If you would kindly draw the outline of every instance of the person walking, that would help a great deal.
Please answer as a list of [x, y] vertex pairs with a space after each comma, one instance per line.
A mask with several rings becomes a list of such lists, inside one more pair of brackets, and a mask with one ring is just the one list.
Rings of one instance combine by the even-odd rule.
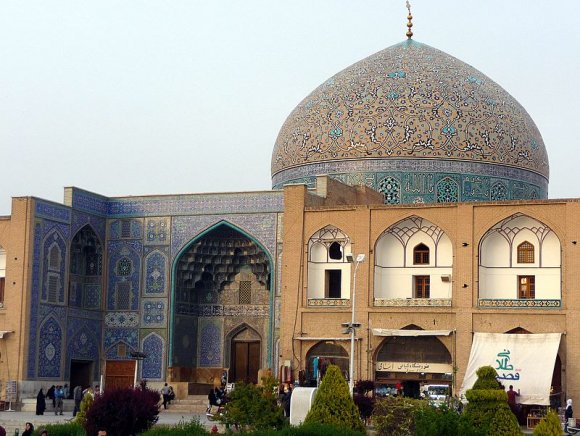
[[52, 399], [53, 409], [56, 407], [55, 396], [55, 392], [56, 388], [55, 385], [52, 385], [48, 390], [46, 395], [47, 399], [48, 397], [51, 401]]
[[161, 391], [163, 398], [163, 403], [164, 409], [167, 409], [167, 405], [170, 400], [169, 399], [170, 390], [167, 383], [166, 382], [161, 390]]
[[568, 399], [566, 404], [565, 415], [564, 414], [565, 421], [565, 425], [564, 432], [567, 433], [568, 428], [570, 424], [570, 421], [573, 421], [572, 399]]
[[63, 415], [63, 404], [64, 392], [62, 386], [58, 385], [55, 390], [54, 394], [55, 398], [55, 415], [57, 415], [60, 411], [60, 415]]
[[37, 397], [36, 406], [36, 415], [44, 415], [44, 412], [46, 408], [46, 401], [44, 393], [42, 388], [41, 388], [38, 393]]
[[73, 393], [74, 407], [73, 412], [73, 416], [74, 418], [79, 411], [80, 411], [80, 407], [83, 397], [83, 390], [81, 385], [78, 385], [74, 388]]

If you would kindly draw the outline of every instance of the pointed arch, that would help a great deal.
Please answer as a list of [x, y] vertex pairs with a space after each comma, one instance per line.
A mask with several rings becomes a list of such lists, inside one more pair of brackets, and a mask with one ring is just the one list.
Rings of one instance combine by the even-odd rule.
[[57, 378], [61, 377], [62, 360], [63, 328], [55, 315], [51, 314], [46, 317], [41, 324], [37, 334], [38, 347], [37, 358], [37, 374], [39, 378]]
[[141, 365], [141, 378], [149, 380], [160, 380], [164, 379], [164, 361], [163, 356], [165, 356], [165, 340], [161, 336], [154, 332], [152, 332], [143, 338], [142, 343], [142, 347], [143, 352], [147, 357], [144, 358]]
[[65, 302], [65, 282], [66, 272], [65, 268], [67, 251], [66, 246], [66, 240], [59, 230], [55, 228], [50, 231], [44, 238], [42, 244], [42, 257], [43, 273], [41, 293], [41, 301], [53, 304], [58, 304], [63, 305]]
[[[173, 259], [171, 267], [171, 304], [169, 330], [169, 366], [173, 366], [175, 350], [174, 344], [175, 338], [176, 320], [175, 313], [177, 302], [177, 275], [179, 263], [183, 255], [191, 249], [193, 245], [200, 241], [207, 235], [223, 226], [228, 229], [238, 233], [253, 243], [264, 255], [267, 266], [267, 271], [252, 271], [264, 275], [264, 283], [269, 291], [268, 300], [268, 312], [267, 333], [268, 337], [266, 341], [267, 355], [268, 359], [267, 363], [268, 367], [272, 365], [272, 358], [274, 322], [274, 307], [275, 265], [271, 253], [258, 238], [253, 235], [242, 228], [226, 220], [220, 220], [195, 236], [176, 253]], [[227, 354], [227, 345], [225, 348]]]

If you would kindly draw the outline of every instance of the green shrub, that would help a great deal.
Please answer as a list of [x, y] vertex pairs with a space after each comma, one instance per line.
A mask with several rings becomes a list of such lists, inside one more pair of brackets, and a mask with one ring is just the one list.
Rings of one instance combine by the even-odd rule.
[[358, 431], [364, 432], [365, 428], [360, 416], [358, 409], [350, 395], [349, 388], [338, 366], [334, 365], [329, 365], [318, 389], [311, 408], [306, 417], [304, 423], [309, 424], [315, 423], [332, 425], [338, 427], [343, 427]]
[[93, 404], [94, 400], [94, 395], [91, 390], [84, 395], [80, 405], [80, 409], [76, 416], [74, 421], [84, 428], [86, 421], [86, 416], [87, 412]]
[[200, 423], [198, 419], [195, 418], [188, 422], [182, 421], [173, 426], [157, 426], [157, 425], [143, 433], [141, 433], [141, 436], [199, 436], [208, 434], [204, 426]]
[[438, 408], [432, 406], [420, 408], [416, 411], [415, 418], [416, 436], [438, 436], [457, 435], [459, 431], [459, 423], [460, 417], [457, 412], [448, 408], [448, 407], [444, 405]]
[[545, 418], [538, 424], [534, 430], [533, 435], [538, 436], [562, 436], [562, 429], [560, 421], [558, 415], [555, 411], [550, 410]]
[[283, 415], [283, 410], [277, 404], [277, 398], [275, 394], [275, 388], [277, 381], [271, 377], [264, 377], [262, 386], [258, 386], [251, 384], [237, 383], [235, 388], [232, 392], [228, 401], [225, 406], [225, 413], [219, 417], [220, 421], [227, 425], [237, 425], [243, 430], [262, 430], [279, 429], [283, 427], [286, 422]]
[[372, 420], [379, 435], [388, 436], [401, 436], [414, 435], [416, 430], [415, 417], [420, 410], [429, 406], [426, 401], [403, 397], [392, 397], [390, 396], [376, 401], [372, 417]]
[[346, 428], [334, 426], [326, 424], [313, 423], [311, 424], [303, 424], [299, 426], [288, 426], [281, 430], [277, 431], [270, 430], [266, 431], [259, 431], [248, 433], [252, 436], [326, 436], [330, 435], [335, 436], [364, 436], [366, 433]]
[[50, 424], [42, 426], [38, 426], [33, 434], [36, 436], [39, 435], [41, 430], [48, 430], [49, 436], [86, 436], [85, 431], [81, 425], [75, 422], [63, 424]]
[[467, 390], [466, 395], [468, 403], [465, 409], [465, 413], [466, 419], [472, 423], [474, 427], [489, 435], [521, 435], [522, 433], [516, 418], [509, 408], [507, 401], [507, 395], [499, 384], [496, 379], [497, 373], [493, 367], [489, 366], [484, 366], [477, 370], [478, 378], [472, 389]]

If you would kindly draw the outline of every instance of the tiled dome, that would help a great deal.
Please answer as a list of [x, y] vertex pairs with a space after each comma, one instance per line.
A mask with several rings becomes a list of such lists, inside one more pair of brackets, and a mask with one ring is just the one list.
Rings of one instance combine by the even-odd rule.
[[410, 39], [375, 54], [353, 65], [332, 77], [306, 97], [290, 114], [279, 133], [272, 156], [272, 172], [273, 186], [278, 187], [288, 183], [313, 183], [317, 175], [327, 174], [351, 185], [365, 184], [383, 192], [387, 203], [436, 202], [546, 198], [549, 172], [548, 159], [542, 138], [534, 122], [522, 106], [500, 86], [477, 70], [452, 56], [426, 45]]

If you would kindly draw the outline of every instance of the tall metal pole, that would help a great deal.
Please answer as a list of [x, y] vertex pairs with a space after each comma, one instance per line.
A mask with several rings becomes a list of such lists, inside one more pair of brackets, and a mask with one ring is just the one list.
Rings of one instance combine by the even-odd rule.
[[351, 299], [352, 316], [350, 330], [351, 328], [351, 348], [350, 352], [349, 385], [349, 389], [352, 397], [354, 390], [354, 366], [355, 362], [354, 358], [355, 346], [355, 338], [356, 334], [355, 323], [355, 312], [356, 290], [356, 276], [358, 267], [360, 262], [356, 260], [354, 273], [353, 280], [353, 290]]

